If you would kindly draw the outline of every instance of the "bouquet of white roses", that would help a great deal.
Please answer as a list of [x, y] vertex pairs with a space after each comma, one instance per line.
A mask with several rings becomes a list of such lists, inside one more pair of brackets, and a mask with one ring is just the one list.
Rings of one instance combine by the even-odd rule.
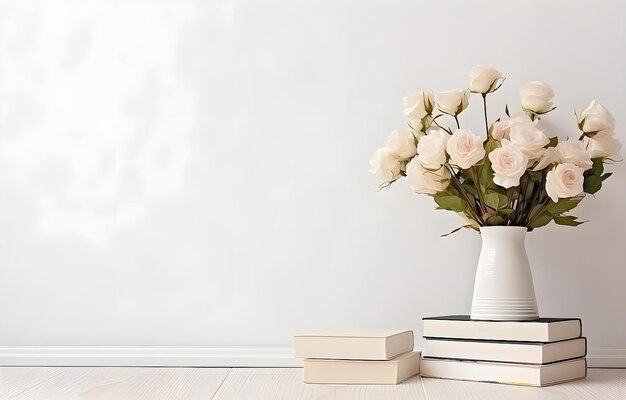
[[[601, 189], [603, 181], [612, 174], [604, 172], [604, 164], [614, 160], [621, 146], [614, 133], [615, 120], [599, 102], [593, 101], [577, 115], [578, 132], [571, 132], [567, 141], [547, 136], [540, 123], [541, 117], [553, 110], [553, 91], [546, 83], [534, 81], [523, 85], [519, 91], [522, 112], [511, 116], [507, 105], [505, 115], [490, 124], [487, 114], [487, 96], [497, 90], [504, 81], [502, 74], [491, 66], [475, 66], [470, 72], [469, 88], [442, 92], [434, 96], [430, 90], [413, 90], [404, 98], [408, 129], [394, 131], [387, 139], [384, 147], [377, 150], [371, 160], [372, 172], [377, 173], [383, 181], [380, 188], [388, 186], [402, 177], [407, 176], [409, 187], [416, 192], [432, 196], [440, 209], [450, 210], [458, 213], [467, 220], [466, 228], [477, 229], [481, 226], [526, 226], [529, 230], [546, 225], [552, 221], [561, 225], [577, 226], [581, 223], [575, 216], [566, 214], [578, 205], [586, 193], [593, 194]], [[485, 136], [460, 127], [458, 116], [467, 108], [472, 94], [481, 95], [483, 104]], [[453, 127], [444, 123], [445, 118]]]

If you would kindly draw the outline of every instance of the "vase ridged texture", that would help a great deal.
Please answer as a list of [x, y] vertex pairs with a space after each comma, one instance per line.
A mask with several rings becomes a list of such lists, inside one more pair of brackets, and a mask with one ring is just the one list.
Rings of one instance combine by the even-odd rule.
[[471, 319], [496, 320], [532, 320], [538, 318], [538, 313], [532, 275], [525, 247], [525, 239], [527, 231], [526, 227], [504, 226], [481, 227], [482, 246], [475, 278], [474, 290], [471, 313]]

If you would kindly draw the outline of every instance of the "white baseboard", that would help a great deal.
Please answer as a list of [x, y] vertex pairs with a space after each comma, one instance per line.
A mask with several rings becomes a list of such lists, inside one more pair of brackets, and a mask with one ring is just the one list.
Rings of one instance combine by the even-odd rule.
[[626, 368], [626, 349], [589, 349], [587, 357], [589, 367], [606, 368]]
[[[293, 357], [292, 348], [201, 348], [179, 347], [172, 348], [158, 347], [6, 347], [0, 347], [0, 366], [132, 366], [155, 367], [302, 367], [302, 361]], [[589, 367], [606, 368], [626, 368], [626, 349], [590, 349], [587, 356]]]
[[302, 361], [294, 358], [292, 348], [202, 348], [180, 347], [171, 348], [159, 347], [22, 347], [18, 348], [0, 347], [0, 366], [134, 366], [155, 367], [159, 366], [168, 367], [302, 367]]

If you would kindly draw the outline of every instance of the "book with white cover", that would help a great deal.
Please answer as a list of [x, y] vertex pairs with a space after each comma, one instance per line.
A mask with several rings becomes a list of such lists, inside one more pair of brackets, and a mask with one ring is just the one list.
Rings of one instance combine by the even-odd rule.
[[586, 359], [582, 358], [543, 365], [514, 364], [440, 359], [430, 359], [422, 358], [421, 363], [421, 376], [425, 377], [499, 383], [517, 385], [541, 387], [583, 378], [586, 376]]
[[447, 316], [423, 318], [424, 331], [423, 335], [426, 339], [432, 337], [443, 338], [489, 340], [526, 341], [531, 342], [551, 342], [582, 337], [582, 324], [579, 318], [544, 318], [528, 321], [501, 321], [473, 320], [467, 315]]
[[533, 342], [485, 341], [463, 339], [431, 338], [426, 340], [423, 356], [427, 358], [441, 358], [484, 361], [535, 364], [544, 364], [583, 357], [586, 355], [586, 337], [549, 343]]
[[304, 359], [304, 383], [327, 384], [396, 384], [420, 373], [420, 352], [409, 352], [401, 355], [393, 359], [384, 361], [350, 360]]
[[294, 336], [294, 349], [295, 357], [304, 358], [339, 359], [356, 360], [388, 360], [400, 354], [412, 351], [414, 344], [414, 338], [412, 330], [382, 330], [380, 331], [329, 332], [302, 333]]

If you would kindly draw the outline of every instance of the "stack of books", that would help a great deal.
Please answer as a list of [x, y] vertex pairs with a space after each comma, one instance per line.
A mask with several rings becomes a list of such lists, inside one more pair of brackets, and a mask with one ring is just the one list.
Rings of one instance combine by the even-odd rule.
[[546, 386], [586, 377], [586, 338], [582, 337], [582, 325], [580, 319], [556, 318], [543, 318], [531, 321], [494, 321], [472, 320], [467, 316], [446, 316], [442, 317], [423, 318], [426, 343], [421, 364], [421, 376], [427, 377], [501, 383], [531, 386]]
[[296, 357], [304, 358], [304, 382], [319, 384], [397, 384], [419, 373], [420, 365], [420, 352], [413, 352], [414, 340], [413, 331], [348, 332], [338, 333], [309, 333], [294, 335], [294, 352]]

